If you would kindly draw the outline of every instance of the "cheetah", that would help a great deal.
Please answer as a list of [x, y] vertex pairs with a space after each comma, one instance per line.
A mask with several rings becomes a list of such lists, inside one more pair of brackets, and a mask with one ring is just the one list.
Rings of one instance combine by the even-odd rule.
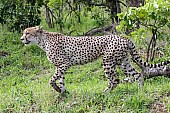
[[108, 80], [108, 85], [104, 91], [105, 92], [109, 92], [115, 88], [119, 82], [115, 75], [117, 75], [115, 70], [117, 65], [120, 65], [122, 70], [124, 71], [125, 75], [132, 75], [139, 84], [142, 87], [144, 83], [142, 74], [138, 73], [135, 69], [130, 62], [130, 58], [134, 62], [143, 70], [144, 70], [148, 67], [149, 68], [154, 68], [162, 66], [170, 63], [170, 61], [158, 63], [159, 64], [148, 64], [147, 62], [143, 62], [135, 48], [135, 46], [132, 41], [127, 38], [125, 38], [121, 36], [114, 35], [96, 36], [81, 36], [77, 37], [71, 36], [66, 36], [60, 33], [54, 32], [50, 32], [43, 30], [41, 27], [37, 26], [35, 27], [30, 27], [25, 29], [21, 38], [21, 40], [25, 45], [34, 44], [38, 45], [39, 47], [45, 51], [48, 59], [51, 62], [56, 66], [56, 70], [54, 74], [51, 78], [49, 82], [49, 83], [53, 88], [55, 90], [61, 94], [65, 92], [64, 74], [68, 68], [74, 65], [78, 65], [82, 64], [82, 65], [92, 61], [100, 57], [101, 56], [103, 60], [103, 64], [104, 72]]

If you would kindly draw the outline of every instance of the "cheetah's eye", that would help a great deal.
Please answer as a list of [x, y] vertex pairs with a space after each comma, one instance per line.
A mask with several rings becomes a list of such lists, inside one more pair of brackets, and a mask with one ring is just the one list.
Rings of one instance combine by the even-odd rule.
[[26, 35], [30, 34], [28, 33], [27, 31]]

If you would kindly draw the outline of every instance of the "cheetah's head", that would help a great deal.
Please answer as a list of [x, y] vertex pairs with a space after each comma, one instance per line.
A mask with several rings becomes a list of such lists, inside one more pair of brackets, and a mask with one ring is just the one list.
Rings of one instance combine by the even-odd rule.
[[22, 34], [21, 40], [25, 45], [32, 44], [36, 44], [39, 37], [41, 37], [42, 31], [43, 33], [42, 27], [36, 26], [37, 27], [32, 27], [26, 28], [23, 32], [23, 36]]

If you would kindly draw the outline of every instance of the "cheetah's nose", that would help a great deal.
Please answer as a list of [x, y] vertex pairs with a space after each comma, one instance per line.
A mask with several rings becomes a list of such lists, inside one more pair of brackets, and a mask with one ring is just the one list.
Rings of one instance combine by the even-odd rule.
[[23, 41], [25, 39], [22, 38], [19, 40]]

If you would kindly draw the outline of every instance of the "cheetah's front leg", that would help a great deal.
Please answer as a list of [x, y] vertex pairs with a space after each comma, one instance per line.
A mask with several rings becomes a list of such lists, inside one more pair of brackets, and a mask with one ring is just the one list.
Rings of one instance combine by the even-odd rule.
[[[49, 82], [50, 84], [53, 88], [54, 89], [58, 92], [60, 93], [64, 93], [65, 91], [64, 76], [65, 71], [68, 69], [68, 65], [64, 64], [62, 65], [61, 65], [57, 68], [55, 73], [54, 74], [51, 78]], [[60, 85], [57, 85], [56, 81], [59, 80], [58, 84]]]
[[103, 60], [103, 66], [105, 74], [108, 79], [108, 87], [105, 87], [107, 88], [103, 91], [105, 92], [109, 92], [115, 88], [119, 82], [119, 81], [116, 77], [116, 70], [115, 72], [116, 68], [116, 63], [112, 57], [110, 58], [104, 57]]

